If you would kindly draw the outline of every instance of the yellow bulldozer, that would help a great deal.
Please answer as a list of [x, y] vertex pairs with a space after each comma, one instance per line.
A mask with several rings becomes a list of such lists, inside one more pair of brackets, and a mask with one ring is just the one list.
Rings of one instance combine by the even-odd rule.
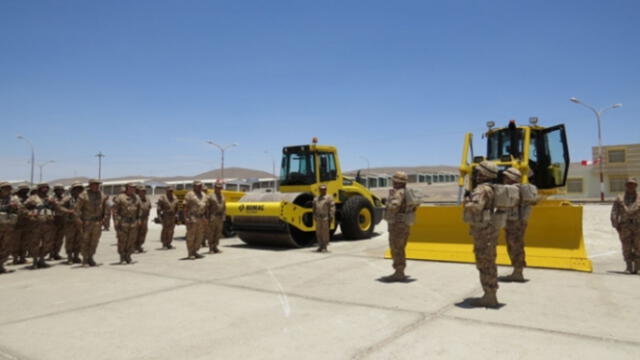
[[[538, 118], [529, 118], [529, 124], [519, 126], [512, 120], [507, 127], [496, 128], [493, 122], [487, 123], [488, 129], [484, 136], [487, 140], [487, 151], [485, 156], [476, 156], [473, 151], [472, 133], [465, 134], [460, 172], [457, 204], [445, 205], [422, 204], [417, 210], [415, 223], [411, 229], [406, 250], [407, 258], [413, 259], [458, 262], [475, 262], [472, 237], [468, 233], [468, 226], [463, 221], [463, 211], [461, 203], [464, 192], [472, 190], [475, 166], [484, 160], [492, 161], [503, 171], [510, 167], [518, 168], [523, 175], [522, 182], [536, 185], [542, 198], [533, 208], [525, 238], [526, 264], [531, 267], [564, 269], [591, 272], [592, 266], [585, 249], [582, 228], [582, 206], [575, 205], [566, 200], [553, 199], [548, 196], [564, 192], [569, 166], [569, 154], [565, 126], [561, 125], [546, 127], [538, 126]], [[497, 252], [497, 264], [509, 265], [510, 261], [506, 249], [504, 231], [500, 235]], [[388, 250], [385, 257], [391, 256]], [[503, 181], [499, 175], [498, 182]]]
[[227, 202], [227, 215], [231, 220], [232, 228], [241, 240], [250, 245], [260, 245], [290, 247], [305, 247], [315, 242], [315, 225], [312, 213], [312, 201], [319, 193], [319, 185], [326, 185], [328, 195], [333, 197], [336, 204], [336, 216], [331, 225], [331, 235], [340, 226], [343, 236], [347, 239], [362, 239], [371, 237], [375, 226], [382, 220], [384, 210], [381, 200], [354, 179], [342, 175], [337, 149], [333, 146], [319, 145], [314, 137], [312, 144], [306, 145], [284, 147], [282, 151], [281, 171], [278, 192], [254, 193], [247, 193], [238, 202]]

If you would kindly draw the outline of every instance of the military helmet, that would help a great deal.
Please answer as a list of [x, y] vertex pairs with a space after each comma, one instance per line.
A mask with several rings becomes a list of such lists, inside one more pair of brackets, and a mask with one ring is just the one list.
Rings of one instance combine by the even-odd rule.
[[406, 184], [408, 180], [408, 177], [406, 173], [402, 171], [397, 171], [393, 176], [392, 178], [393, 182], [404, 184]]
[[82, 183], [76, 182], [71, 185], [71, 189], [78, 188], [82, 188], [84, 187]]
[[503, 172], [503, 173], [506, 177], [515, 182], [520, 182], [521, 180], [521, 172], [516, 168], [512, 167]]
[[30, 189], [29, 185], [25, 184], [22, 184], [18, 186], [18, 191], [24, 190], [28, 190]]
[[498, 170], [497, 165], [491, 162], [484, 160], [477, 165], [476, 168], [480, 174], [490, 179], [494, 179], [497, 178], [498, 172]]
[[12, 185], [8, 182], [0, 182], [0, 188], [4, 188], [7, 187], [12, 188]]
[[64, 190], [64, 186], [62, 184], [58, 183], [56, 183], [53, 187], [54, 190], [61, 189], [59, 190]]
[[202, 182], [198, 180], [194, 180], [196, 181], [193, 181], [193, 186], [202, 186]]
[[169, 186], [166, 186], [165, 191], [173, 191], [175, 190], [175, 186], [171, 185], [167, 185]]
[[140, 191], [146, 191], [146, 187], [144, 185], [140, 184], [139, 183], [136, 187], [137, 190]]
[[626, 184], [634, 184], [638, 185], [638, 183], [637, 179], [633, 177], [629, 177], [628, 179], [627, 177]]
[[135, 189], [137, 186], [137, 184], [132, 182], [128, 182], [130, 183], [126, 183], [125, 186], [126, 187], [131, 187]]
[[42, 183], [37, 184], [36, 190], [37, 188], [38, 190], [42, 188], [50, 188], [49, 184], [44, 182]]
[[91, 184], [101, 184], [103, 183], [99, 180], [94, 178], [93, 179], [89, 179], [88, 183]]

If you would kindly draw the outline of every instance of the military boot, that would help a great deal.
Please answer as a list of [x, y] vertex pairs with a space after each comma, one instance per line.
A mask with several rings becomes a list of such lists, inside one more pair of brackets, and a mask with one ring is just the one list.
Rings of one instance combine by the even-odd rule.
[[64, 263], [68, 265], [72, 265], [74, 261], [73, 260], [73, 254], [69, 253], [67, 255], [67, 261]]
[[194, 255], [196, 259], [200, 259], [204, 258], [204, 256], [196, 252], [195, 254], [194, 252]]
[[398, 282], [406, 280], [407, 276], [405, 275], [403, 270], [397, 270], [392, 274], [383, 278], [385, 281], [390, 282]]
[[82, 263], [82, 261], [78, 253], [75, 253], [73, 257], [73, 263], [80, 264]]
[[633, 269], [633, 261], [626, 261], [626, 268], [625, 272], [630, 273], [632, 273]]
[[215, 253], [222, 253], [222, 250], [218, 249], [219, 248], [214, 248], [213, 251]]
[[26, 268], [33, 270], [38, 269], [38, 260], [37, 258], [33, 258], [33, 261], [31, 265]]
[[40, 268], [49, 268], [50, 266], [50, 265], [46, 263], [44, 255], [43, 257], [41, 257], [37, 263], [37, 267]]
[[88, 260], [88, 262], [89, 266], [94, 267], [97, 265], [92, 256], [90, 256]]
[[131, 254], [126, 254], [125, 257], [125, 261], [128, 263], [126, 264], [131, 264], [132, 262]]
[[7, 271], [1, 263], [0, 266], [0, 274], [6, 273]]
[[525, 282], [525, 279], [523, 275], [523, 269], [521, 268], [514, 268], [513, 273], [510, 275], [503, 278], [505, 281], [518, 282]]
[[126, 261], [125, 256], [126, 255], [120, 254], [120, 257], [119, 264], [123, 264]]
[[640, 265], [640, 259], [635, 259], [637, 260], [632, 261], [631, 274], [638, 274], [639, 269]]
[[473, 304], [474, 306], [478, 307], [497, 308], [499, 304], [497, 298], [496, 294], [496, 290], [491, 290], [487, 289], [484, 293], [483, 297], [480, 298], [474, 301]]
[[51, 255], [51, 258], [54, 260], [59, 261], [57, 260], [62, 260], [62, 258], [58, 253], [54, 253], [56, 254]]

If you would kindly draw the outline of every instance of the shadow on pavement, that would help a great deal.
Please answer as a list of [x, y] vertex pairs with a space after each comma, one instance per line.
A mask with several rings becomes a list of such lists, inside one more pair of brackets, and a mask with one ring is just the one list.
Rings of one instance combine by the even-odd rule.
[[418, 280], [409, 276], [405, 277], [405, 279], [400, 281], [396, 281], [388, 280], [386, 276], [384, 276], [374, 280], [376, 281], [387, 284], [396, 283], [411, 283], [416, 281]]
[[500, 303], [495, 307], [490, 307], [478, 306], [474, 304], [481, 298], [473, 297], [471, 298], [467, 298], [465, 299], [461, 302], [455, 304], [455, 306], [464, 309], [469, 309], [484, 308], [494, 310], [498, 310], [505, 306], [507, 304]]

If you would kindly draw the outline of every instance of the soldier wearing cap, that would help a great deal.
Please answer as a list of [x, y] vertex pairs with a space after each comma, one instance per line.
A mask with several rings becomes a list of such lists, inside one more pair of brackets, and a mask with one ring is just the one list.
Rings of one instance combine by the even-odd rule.
[[63, 184], [55, 184], [53, 188], [54, 194], [50, 197], [50, 201], [57, 204], [55, 213], [54, 218], [54, 223], [55, 229], [53, 237], [53, 243], [52, 248], [49, 254], [49, 260], [61, 260], [62, 258], [59, 254], [62, 248], [63, 243], [64, 239], [65, 221], [65, 215], [60, 209], [60, 205], [65, 198], [64, 194], [65, 190]]
[[135, 249], [136, 244], [138, 240], [138, 232], [140, 228], [140, 217], [142, 213], [142, 207], [140, 199], [136, 194], [136, 184], [130, 183], [125, 186], [125, 192], [116, 196], [113, 207], [113, 212], [115, 228], [117, 232], [118, 252], [120, 256], [120, 264], [126, 262], [130, 264], [132, 262], [131, 255]]
[[173, 249], [172, 242], [174, 234], [174, 230], [176, 225], [176, 217], [179, 207], [179, 200], [173, 194], [175, 188], [170, 185], [165, 188], [165, 194], [161, 196], [157, 202], [156, 212], [157, 210], [157, 216], [161, 221], [162, 226], [161, 237], [161, 242], [164, 248], [169, 249]]
[[498, 172], [497, 166], [493, 162], [483, 161], [475, 167], [476, 181], [477, 185], [470, 195], [465, 196], [464, 203], [465, 220], [470, 226], [470, 234], [474, 240], [474, 252], [476, 260], [476, 266], [480, 275], [480, 281], [484, 291], [483, 297], [474, 302], [474, 306], [493, 307], [498, 307], [497, 292], [498, 287], [497, 278], [496, 249], [500, 228], [494, 217], [496, 210], [493, 205], [494, 203], [495, 193], [491, 182], [497, 178]]
[[76, 210], [83, 224], [83, 235], [81, 247], [82, 257], [82, 264], [92, 266], [92, 267], [97, 265], [93, 257], [94, 257], [101, 236], [102, 226], [102, 221], [105, 215], [106, 201], [107, 197], [100, 191], [100, 180], [94, 179], [90, 179], [88, 189], [81, 194], [76, 205]]
[[11, 194], [12, 186], [7, 182], [0, 182], [0, 274], [7, 272], [3, 264], [6, 262], [14, 244], [15, 229], [18, 219], [18, 214], [21, 210], [21, 204], [18, 198]]
[[408, 181], [408, 177], [405, 172], [399, 171], [392, 176], [393, 188], [389, 190], [389, 195], [386, 202], [385, 218], [388, 224], [389, 238], [389, 244], [393, 261], [394, 273], [384, 278], [387, 281], [403, 281], [408, 277], [405, 275], [406, 261], [406, 257], [405, 250], [410, 231], [410, 227], [414, 222], [417, 205], [412, 199], [415, 198], [406, 185]]
[[146, 187], [143, 185], [137, 185], [137, 194], [140, 201], [140, 216], [138, 226], [137, 240], [134, 248], [136, 252], [140, 253], [144, 253], [143, 245], [145, 242], [148, 230], [148, 222], [151, 209], [152, 206], [151, 203], [146, 195]]
[[30, 188], [25, 184], [20, 184], [15, 194], [15, 195], [20, 203], [20, 207], [23, 211], [18, 212], [18, 220], [14, 230], [12, 251], [13, 263], [14, 265], [25, 264], [28, 250], [29, 243], [33, 228], [33, 224], [30, 218], [24, 208], [24, 204], [28, 200]]
[[193, 189], [186, 194], [183, 208], [185, 223], [187, 227], [187, 247], [189, 260], [190, 259], [202, 258], [203, 256], [197, 253], [203, 241], [207, 227], [207, 213], [208, 197], [202, 190], [202, 183], [199, 181], [193, 181]]
[[514, 185], [518, 187], [520, 195], [518, 206], [508, 210], [507, 219], [505, 227], [505, 234], [508, 254], [510, 258], [513, 269], [513, 273], [508, 276], [502, 277], [500, 281], [524, 282], [523, 270], [526, 265], [524, 237], [528, 224], [528, 219], [531, 213], [531, 207], [536, 203], [537, 188], [531, 183], [521, 184], [521, 172], [516, 168], [512, 167], [503, 172], [503, 182], [507, 185]]
[[317, 252], [327, 252], [330, 239], [330, 226], [335, 218], [336, 207], [332, 197], [327, 195], [327, 186], [323, 184], [319, 186], [320, 193], [313, 201], [313, 215], [316, 226], [316, 237], [318, 244]]
[[223, 184], [221, 180], [217, 180], [214, 186], [214, 192], [213, 192], [207, 196], [207, 215], [208, 219], [207, 238], [209, 242], [209, 253], [221, 253], [222, 251], [218, 248], [219, 242], [223, 235], [223, 229], [226, 216], [226, 203], [223, 193], [222, 195]]
[[611, 221], [612, 225], [618, 232], [622, 247], [623, 258], [626, 264], [626, 272], [633, 274], [637, 274], [640, 269], [640, 198], [637, 191], [638, 183], [636, 179], [631, 177], [626, 180], [625, 187], [625, 193], [617, 196], [612, 208], [611, 215]]
[[37, 185], [37, 190], [36, 194], [30, 196], [28, 200], [25, 202], [25, 206], [34, 225], [33, 231], [30, 238], [29, 253], [33, 259], [33, 263], [30, 269], [45, 268], [49, 267], [45, 260], [45, 256], [50, 253], [53, 246], [54, 237], [56, 229], [54, 223], [54, 216], [58, 206], [49, 197], [49, 192], [50, 186], [46, 183], [41, 183]]
[[80, 258], [81, 246], [83, 234], [82, 231], [82, 220], [75, 211], [80, 195], [84, 190], [82, 183], [73, 183], [71, 186], [70, 193], [64, 198], [59, 207], [59, 210], [64, 214], [65, 220], [64, 218], [65, 249], [67, 256], [67, 264], [78, 264], [82, 262]]

